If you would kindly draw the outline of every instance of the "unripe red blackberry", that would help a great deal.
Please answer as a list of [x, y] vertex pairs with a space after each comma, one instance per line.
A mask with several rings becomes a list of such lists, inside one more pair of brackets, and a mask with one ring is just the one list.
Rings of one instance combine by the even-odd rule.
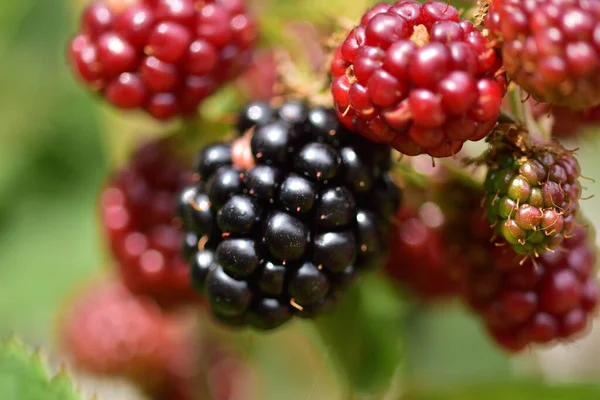
[[445, 188], [442, 192], [450, 211], [446, 214], [445, 234], [448, 241], [447, 254], [451, 257], [458, 257], [457, 261], [451, 260], [448, 264], [448, 273], [458, 286], [458, 293], [476, 314], [483, 319], [494, 340], [507, 351], [517, 352], [532, 344], [571, 339], [585, 328], [591, 319], [597, 302], [598, 292], [595, 269], [596, 252], [593, 235], [579, 224], [570, 236], [566, 238], [560, 248], [543, 254], [539, 258], [523, 260], [506, 242], [489, 242], [493, 232], [485, 216], [485, 209], [480, 205], [481, 191], [463, 185]]
[[517, 352], [532, 344], [542, 344], [554, 341], [571, 339], [584, 331], [592, 317], [598, 300], [598, 288], [595, 271], [596, 249], [585, 228], [577, 227], [571, 237], [565, 239], [561, 250], [545, 253], [535, 260], [529, 260], [521, 266], [516, 257], [499, 257], [493, 253], [497, 248], [489, 247], [489, 257], [486, 266], [482, 265], [469, 271], [467, 290], [465, 296], [474, 309], [484, 320], [494, 340], [502, 347], [511, 352]]
[[376, 142], [387, 143], [405, 155], [429, 154], [434, 157], [446, 157], [457, 153], [466, 140], [476, 141], [485, 137], [496, 123], [506, 88], [506, 77], [500, 70], [501, 64], [487, 39], [468, 20], [460, 20], [457, 9], [444, 2], [397, 1], [393, 4], [379, 3], [364, 14], [359, 25], [350, 32], [342, 45], [337, 50], [330, 70], [333, 76], [332, 91], [337, 112], [344, 125]]
[[573, 153], [566, 150], [557, 142], [547, 145], [537, 145], [530, 143], [525, 131], [517, 125], [500, 125], [492, 138], [490, 149], [484, 157], [489, 167], [485, 182], [487, 215], [490, 223], [494, 225], [499, 235], [509, 243], [516, 252], [522, 255], [539, 255], [547, 251], [557, 249], [565, 238], [573, 233], [582, 188], [578, 180], [581, 174], [580, 167]]
[[231, 144], [217, 144], [204, 147], [196, 162], [196, 182], [181, 192], [180, 214], [187, 230], [197, 235], [197, 251], [192, 257], [191, 272], [194, 285], [206, 293], [216, 319], [228, 325], [241, 326], [250, 325], [258, 329], [274, 329], [294, 316], [313, 317], [331, 306], [358, 272], [375, 264], [383, 256], [387, 227], [399, 204], [399, 191], [387, 175], [389, 167], [389, 149], [352, 134], [340, 126], [333, 110], [308, 107], [300, 102], [287, 102], [277, 109], [261, 103], [250, 104], [242, 113], [238, 124], [240, 137]]
[[561, 2], [550, 0], [524, 1], [507, 0], [491, 0], [491, 6], [485, 21], [488, 29], [502, 50], [504, 65], [510, 78], [530, 93], [539, 101], [562, 105], [576, 109], [584, 109], [600, 104], [600, 77], [597, 72], [600, 65], [600, 6], [597, 1], [577, 0]]
[[135, 0], [116, 7], [114, 2], [97, 1], [88, 6], [82, 15], [81, 30], [70, 43], [69, 59], [76, 76], [92, 90], [100, 94], [116, 107], [124, 109], [143, 109], [155, 118], [165, 120], [178, 115], [194, 114], [199, 103], [227, 81], [241, 73], [251, 60], [252, 50], [257, 34], [255, 23], [251, 16], [246, 12], [243, 0], [223, 1], [207, 0], [199, 3], [192, 0]]
[[189, 270], [187, 262], [181, 255], [181, 244], [184, 238], [184, 233], [176, 217], [174, 207], [179, 192], [190, 178], [190, 173], [174, 156], [169, 141], [161, 140], [148, 143], [137, 150], [127, 165], [113, 176], [101, 193], [100, 209], [103, 226], [113, 255], [118, 262], [120, 275], [126, 286], [135, 293], [150, 296], [162, 305], [169, 306], [182, 305], [198, 299], [189, 282]]
[[444, 217], [437, 205], [431, 202], [427, 202], [417, 209], [412, 209], [405, 206], [396, 214], [396, 223], [390, 236], [388, 257], [386, 265], [386, 273], [405, 288], [425, 301], [438, 301], [456, 294], [456, 285], [450, 277], [447, 263], [450, 259], [447, 249], [448, 244], [442, 228]]
[[171, 380], [179, 375], [184, 367], [191, 374], [197, 360], [193, 350], [196, 338], [189, 329], [189, 323], [185, 317], [165, 314], [149, 299], [133, 295], [122, 283], [115, 279], [84, 287], [71, 301], [63, 312], [59, 321], [61, 345], [79, 369], [97, 374], [130, 379], [152, 395], [156, 395], [170, 390]]

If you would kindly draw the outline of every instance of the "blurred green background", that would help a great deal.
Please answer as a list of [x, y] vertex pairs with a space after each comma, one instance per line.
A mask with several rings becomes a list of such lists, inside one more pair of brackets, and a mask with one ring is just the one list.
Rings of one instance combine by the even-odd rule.
[[[137, 123], [103, 106], [75, 84], [64, 60], [65, 45], [75, 28], [74, 17], [78, 10], [74, 0], [4, 0], [0, 5], [0, 336], [16, 333], [28, 343], [52, 347], [54, 318], [68, 292], [78, 283], [99, 271], [107, 262], [98, 231], [95, 206], [98, 190], [114, 156], [107, 151], [123, 141]], [[305, 322], [295, 323], [270, 337], [250, 334], [243, 339], [252, 344], [252, 361], [266, 378], [266, 398], [313, 399], [344, 398], [339, 385], [326, 368], [344, 347], [337, 342], [346, 341], [345, 347], [364, 357], [357, 370], [348, 372], [356, 387], [368, 389], [373, 385], [383, 388], [395, 399], [396, 389], [390, 387], [393, 377], [418, 385], [443, 387], [492, 381], [502, 382], [516, 377], [546, 375], [557, 379], [597, 381], [600, 376], [600, 335], [593, 335], [586, 343], [569, 346], [568, 352], [532, 353], [511, 360], [490, 344], [475, 321], [453, 305], [426, 310], [401, 306], [380, 282], [368, 280], [359, 290], [365, 301], [358, 306], [370, 307], [360, 327], [344, 325], [344, 321], [330, 321], [337, 329], [325, 329], [324, 340], [317, 340], [318, 329]], [[318, 20], [343, 8], [349, 18], [358, 15], [371, 1], [354, 2], [305, 0], [280, 0], [273, 14], [282, 18], [306, 14]], [[599, 140], [589, 135], [578, 147], [584, 174], [599, 181], [584, 181], [587, 196], [600, 191], [600, 158], [596, 156]], [[300, 350], [315, 346], [312, 353], [294, 355], [302, 360], [294, 366], [290, 365], [288, 354], [280, 352], [282, 347], [288, 347], [295, 342]], [[600, 198], [583, 201], [583, 210], [598, 226], [600, 222]], [[559, 367], [579, 358], [582, 362], [564, 373]], [[264, 16], [270, 31], [276, 30], [277, 22]], [[486, 399], [492, 397], [463, 396], [458, 393], [456, 399]], [[592, 397], [574, 395], [560, 398], [587, 399]], [[522, 399], [554, 398], [546, 395]], [[554, 369], [547, 360], [558, 360]], [[529, 393], [525, 387], [514, 392]], [[156, 128], [144, 122], [149, 131]], [[386, 373], [374, 378], [385, 367]]]

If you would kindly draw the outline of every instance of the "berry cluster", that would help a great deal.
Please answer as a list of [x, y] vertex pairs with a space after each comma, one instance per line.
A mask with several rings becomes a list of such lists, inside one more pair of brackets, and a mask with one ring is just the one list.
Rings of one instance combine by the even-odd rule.
[[[572, 233], [575, 223], [578, 204], [582, 189], [578, 181], [581, 173], [579, 165], [572, 153], [567, 151], [558, 144], [539, 146], [528, 144], [526, 136], [519, 137], [519, 128], [513, 125], [505, 127], [508, 132], [502, 132], [505, 126], [499, 126], [500, 136], [492, 137], [492, 146], [485, 156], [486, 161], [489, 165], [485, 186], [487, 192], [487, 215], [490, 222], [496, 226], [498, 232], [513, 248], [517, 253], [525, 255], [537, 255], [558, 248], [566, 237]], [[500, 141], [494, 142], [497, 137]]]
[[184, 234], [177, 221], [174, 208], [179, 190], [190, 180], [189, 173], [174, 157], [169, 141], [159, 140], [142, 146], [133, 156], [128, 165], [114, 176], [103, 190], [100, 198], [101, 217], [110, 247], [119, 267], [123, 282], [134, 293], [148, 295], [163, 305], [179, 305], [198, 298], [189, 282], [189, 269], [187, 263], [180, 255], [180, 249]]
[[137, 0], [131, 1], [96, 2], [87, 7], [82, 16], [81, 31], [70, 43], [69, 58], [76, 75], [92, 90], [98, 92], [116, 107], [124, 109], [142, 108], [155, 118], [162, 120], [176, 116], [194, 113], [199, 103], [225, 82], [239, 74], [251, 60], [251, 51], [257, 35], [255, 23], [246, 11], [243, 0], [218, 1], [210, 0], [199, 2], [192, 0]]
[[[594, 279], [595, 253], [589, 233], [579, 225], [580, 167], [573, 154], [557, 144], [535, 143], [521, 124], [500, 111], [509, 76], [537, 100], [547, 102], [533, 110], [536, 118], [551, 110], [557, 118], [554, 131], [576, 130], [568, 121], [597, 122], [600, 103], [600, 2], [592, 0], [489, 0], [480, 4], [477, 24], [460, 18], [458, 10], [445, 2], [398, 0], [392, 4], [380, 3], [369, 9], [334, 52], [331, 67], [333, 108], [309, 106], [323, 99], [317, 94], [302, 101], [257, 100], [243, 109], [237, 124], [238, 135], [230, 141], [202, 147], [191, 172], [186, 169], [172, 145], [191, 132], [188, 125], [171, 139], [153, 142], [138, 149], [127, 166], [113, 177], [103, 191], [100, 203], [102, 221], [124, 285], [113, 285], [90, 295], [94, 308], [85, 303], [75, 313], [79, 322], [66, 325], [66, 343], [93, 369], [109, 372], [129, 370], [131, 360], [122, 362], [114, 348], [129, 348], [131, 339], [139, 346], [130, 375], [157, 374], [169, 361], [156, 344], [174, 341], [148, 304], [125, 297], [139, 293], [166, 307], [195, 302], [204, 294], [214, 317], [225, 325], [273, 330], [294, 317], [311, 318], [331, 308], [358, 274], [386, 259], [387, 274], [427, 301], [460, 296], [482, 320], [499, 345], [516, 353], [531, 344], [569, 338], [584, 330], [598, 300], [598, 286]], [[80, 33], [70, 42], [69, 57], [74, 72], [88, 87], [120, 109], [142, 109], [158, 120], [193, 114], [201, 102], [229, 80], [248, 70], [241, 86], [248, 98], [270, 100], [278, 70], [272, 49], [251, 61], [258, 32], [242, 0], [106, 0], [94, 2], [83, 13]], [[478, 160], [488, 168], [483, 186], [447, 168], [427, 181], [426, 198], [399, 210], [400, 192], [391, 178], [391, 147], [408, 156], [450, 157], [458, 153], [466, 142], [487, 138], [490, 148]], [[128, 337], [109, 336], [92, 352], [81, 339], [99, 335], [88, 327], [100, 320], [113, 327], [122, 324]]]
[[540, 101], [563, 105], [573, 108], [582, 109], [600, 104], [600, 77], [597, 72], [600, 67], [600, 3], [588, 0], [557, 1], [553, 0], [520, 1], [516, 0], [491, 0], [491, 7], [486, 18], [486, 26], [501, 48], [503, 56], [503, 64], [511, 78]]
[[373, 261], [382, 255], [387, 225], [398, 206], [399, 192], [387, 175], [389, 164], [389, 148], [369, 142], [341, 128], [333, 111], [322, 108], [309, 108], [300, 102], [287, 102], [277, 109], [258, 103], [250, 104], [241, 116], [239, 124], [240, 137], [231, 144], [214, 144], [203, 149], [196, 162], [196, 182], [181, 193], [180, 214], [190, 236], [195, 238], [190, 249], [192, 278], [196, 286], [205, 292], [216, 319], [231, 325], [250, 325], [259, 329], [274, 329], [294, 316], [312, 317], [332, 304], [358, 271], [369, 267]]
[[506, 88], [506, 77], [500, 70], [502, 64], [485, 36], [468, 21], [459, 19], [458, 10], [444, 2], [398, 1], [394, 4], [380, 3], [364, 14], [359, 25], [350, 32], [344, 42], [336, 51], [331, 70], [333, 76], [332, 93], [338, 114], [343, 124], [376, 142], [387, 143], [405, 155], [429, 154], [434, 157], [446, 157], [456, 154], [467, 140], [477, 141], [486, 136], [496, 123]]

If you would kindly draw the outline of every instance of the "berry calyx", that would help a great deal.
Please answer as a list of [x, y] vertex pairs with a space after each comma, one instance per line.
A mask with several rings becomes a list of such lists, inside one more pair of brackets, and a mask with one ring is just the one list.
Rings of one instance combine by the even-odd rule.
[[577, 0], [566, 2], [557, 2], [550, 0], [541, 0], [533, 2], [519, 2], [507, 0], [491, 0], [491, 6], [485, 20], [485, 24], [494, 40], [502, 50], [503, 64], [510, 78], [530, 93], [538, 101], [561, 105], [576, 109], [583, 109], [595, 106], [600, 104], [600, 80], [597, 71], [600, 66], [600, 10], [595, 2], [584, 0]]
[[350, 32], [341, 46], [336, 50], [331, 72], [333, 76], [332, 91], [338, 116], [345, 126], [376, 142], [388, 144], [405, 155], [429, 154], [434, 157], [446, 157], [456, 154], [467, 140], [477, 141], [486, 136], [495, 124], [506, 89], [506, 78], [500, 69], [502, 64], [485, 36], [468, 21], [459, 19], [458, 11], [448, 4], [440, 2], [397, 1], [393, 4], [379, 3], [364, 14], [359, 25]]
[[88, 6], [82, 15], [80, 31], [70, 43], [68, 59], [75, 74], [88, 88], [104, 97], [118, 109], [142, 109], [158, 120], [167, 120], [176, 116], [193, 114], [202, 101], [229, 80], [237, 76], [250, 64], [257, 31], [254, 20], [247, 12], [242, 1], [226, 2], [210, 0], [199, 3], [192, 0], [161, 1], [149, 0], [131, 1], [97, 1]]

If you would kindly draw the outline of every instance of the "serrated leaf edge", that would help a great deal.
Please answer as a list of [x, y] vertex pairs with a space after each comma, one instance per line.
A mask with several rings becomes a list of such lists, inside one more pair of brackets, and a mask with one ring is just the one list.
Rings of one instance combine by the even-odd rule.
[[[74, 394], [80, 397], [81, 400], [83, 400], [88, 396], [84, 396], [82, 392], [75, 382], [73, 375], [68, 368], [67, 363], [63, 361], [59, 364], [57, 372], [53, 374], [48, 365], [49, 364], [43, 350], [40, 346], [33, 347], [33, 348], [28, 345], [15, 333], [11, 333], [10, 335], [0, 340], [0, 354], [3, 351], [10, 351], [11, 347], [20, 350], [32, 360], [39, 363], [45, 373], [45, 378], [48, 384], [51, 384], [64, 378], [69, 383]], [[103, 400], [94, 392], [88, 400]]]

